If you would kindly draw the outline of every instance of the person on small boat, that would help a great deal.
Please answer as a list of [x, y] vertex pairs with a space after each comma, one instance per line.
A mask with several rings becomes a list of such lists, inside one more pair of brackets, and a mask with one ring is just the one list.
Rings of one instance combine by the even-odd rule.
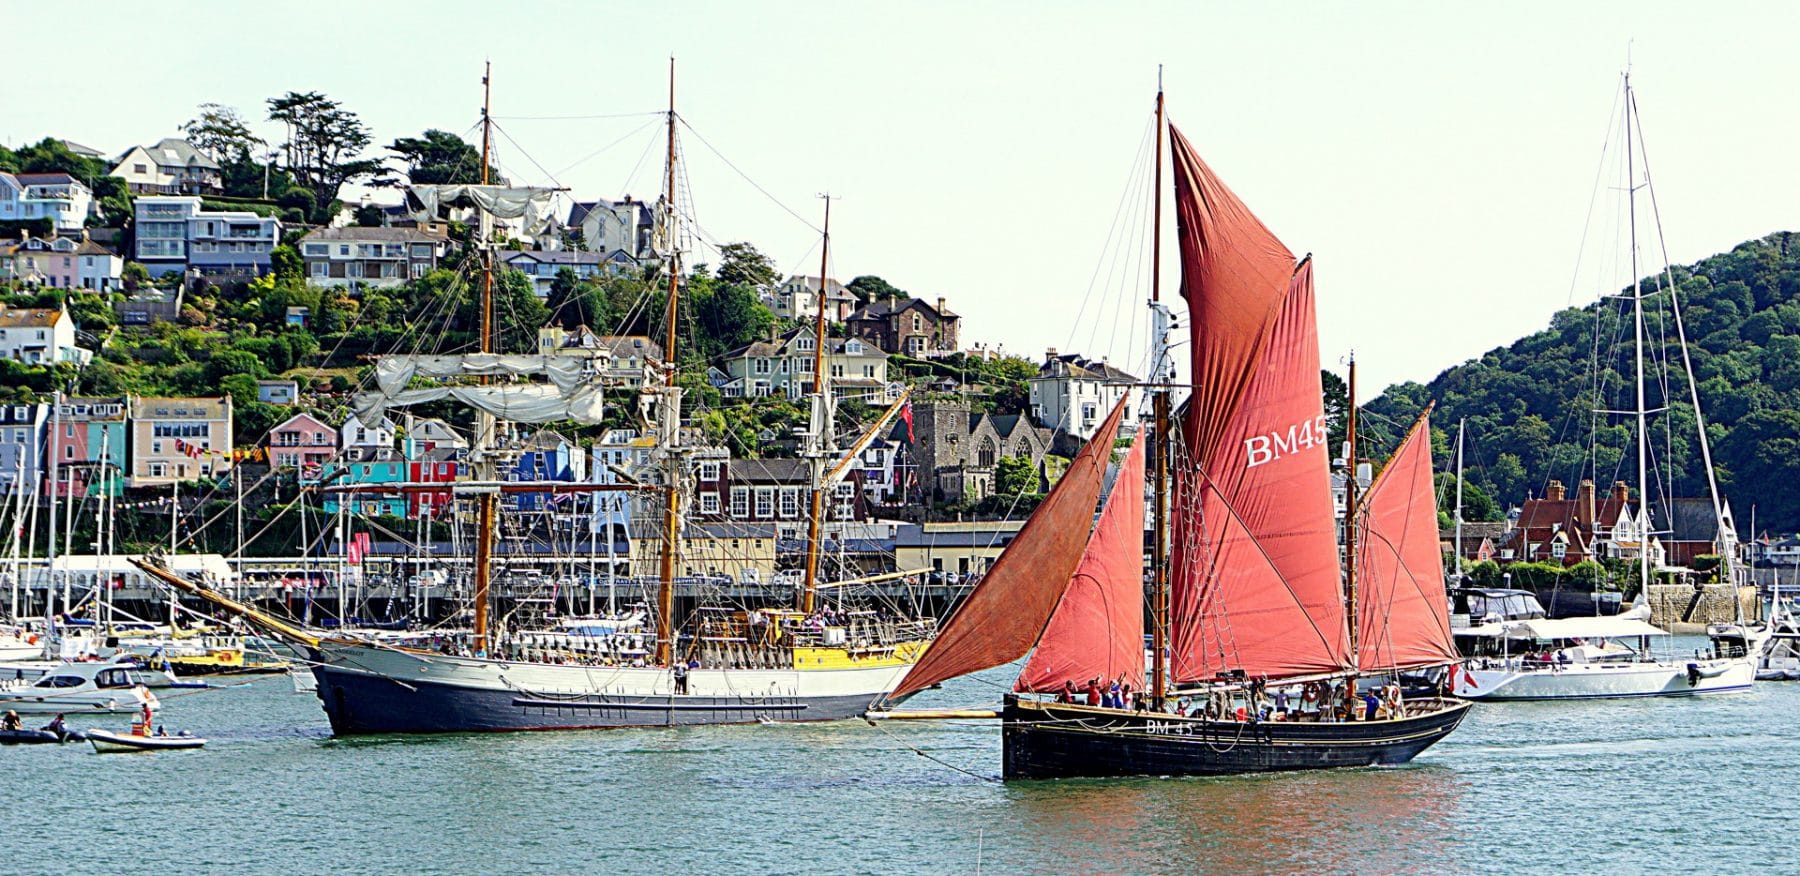
[[1077, 693], [1072, 680], [1065, 680], [1062, 690], [1058, 693], [1057, 702], [1061, 704], [1073, 704], [1076, 700]]
[[50, 722], [41, 729], [48, 732], [55, 734], [59, 739], [66, 738], [68, 733], [63, 714], [58, 712]]
[[7, 710], [3, 716], [0, 716], [0, 731], [17, 731], [22, 729], [22, 724], [19, 716], [15, 710]]
[[1381, 706], [1381, 700], [1374, 690], [1370, 690], [1363, 695], [1364, 713], [1363, 721], [1372, 721], [1377, 719]]

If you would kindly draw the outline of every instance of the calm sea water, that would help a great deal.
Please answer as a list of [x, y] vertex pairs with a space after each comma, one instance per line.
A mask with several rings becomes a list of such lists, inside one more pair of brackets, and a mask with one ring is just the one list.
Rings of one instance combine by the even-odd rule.
[[[210, 737], [204, 752], [97, 756], [83, 745], [0, 748], [0, 873], [752, 873], [1633, 872], [1797, 872], [1800, 856], [1787, 829], [1800, 772], [1800, 684], [1767, 684], [1748, 694], [1691, 701], [1478, 705], [1460, 730], [1407, 767], [1224, 779], [998, 783], [999, 741], [993, 722], [802, 725], [345, 740], [331, 740], [317, 701], [276, 678], [169, 701], [164, 723]], [[1009, 675], [999, 670], [922, 695], [915, 706], [961, 706], [994, 701]]]

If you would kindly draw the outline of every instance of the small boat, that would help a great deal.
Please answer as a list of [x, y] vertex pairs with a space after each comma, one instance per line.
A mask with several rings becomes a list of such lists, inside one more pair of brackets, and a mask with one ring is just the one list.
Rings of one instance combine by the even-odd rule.
[[196, 749], [206, 745], [206, 739], [193, 736], [185, 731], [175, 736], [157, 736], [115, 733], [97, 728], [87, 730], [85, 736], [97, 753], [120, 753], [186, 749]]
[[48, 730], [34, 729], [19, 729], [17, 730], [0, 730], [0, 745], [36, 744], [59, 743], [65, 741], [64, 737]]
[[[1475, 643], [1466, 664], [1454, 673], [1453, 693], [1460, 698], [1492, 701], [1613, 698], [1659, 696], [1690, 696], [1748, 690], [1755, 676], [1754, 661], [1739, 651], [1718, 650], [1691, 658], [1656, 658], [1649, 654], [1648, 641], [1669, 634], [1647, 622], [1648, 610], [1642, 607], [1618, 616], [1585, 618], [1534, 619], [1486, 624], [1463, 631]], [[1638, 641], [1634, 649], [1623, 642]]]

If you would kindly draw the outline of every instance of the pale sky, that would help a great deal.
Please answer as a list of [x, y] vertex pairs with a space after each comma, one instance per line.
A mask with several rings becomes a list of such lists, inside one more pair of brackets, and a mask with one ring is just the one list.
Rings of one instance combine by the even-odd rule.
[[[1103, 253], [1147, 128], [1159, 63], [1165, 65], [1170, 116], [1207, 160], [1296, 253], [1314, 253], [1324, 356], [1329, 365], [1355, 347], [1366, 387], [1419, 379], [1544, 326], [1556, 310], [1592, 299], [1594, 283], [1570, 290], [1594, 181], [1628, 50], [1672, 259], [1682, 264], [1800, 222], [1800, 174], [1796, 170], [1799, 3], [1257, 4], [1171, 3], [377, 3], [312, 0], [304, 4], [185, 3], [174, 22], [135, 22], [141, 3], [9, 4], [10, 42], [0, 139], [15, 146], [54, 134], [114, 153], [173, 134], [201, 102], [224, 103], [260, 119], [265, 98], [291, 90], [321, 90], [363, 117], [380, 145], [436, 127], [475, 138], [483, 59], [494, 62], [494, 97], [501, 165], [515, 181], [568, 185], [579, 198], [655, 197], [661, 145], [654, 117], [531, 119], [658, 112], [664, 106], [668, 56], [678, 57], [677, 109], [694, 130], [761, 187], [817, 224], [820, 191], [833, 191], [833, 276], [872, 273], [965, 315], [964, 337], [1037, 358], [1047, 346], [1140, 362], [1143, 286], [1103, 282], [1075, 326], [1093, 277], [1130, 276]], [[695, 137], [683, 132], [698, 218], [708, 238], [756, 243], [786, 271], [817, 271], [816, 233], [763, 196]], [[1611, 236], [1615, 218], [1603, 213], [1589, 237]], [[1177, 297], [1171, 257], [1164, 294]]]

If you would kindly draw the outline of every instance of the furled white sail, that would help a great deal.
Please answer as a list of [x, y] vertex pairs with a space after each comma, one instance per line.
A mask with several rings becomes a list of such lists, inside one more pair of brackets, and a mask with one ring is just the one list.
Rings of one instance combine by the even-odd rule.
[[[523, 423], [540, 423], [571, 420], [585, 424], [599, 424], [604, 412], [599, 378], [584, 371], [585, 360], [573, 357], [493, 354], [466, 354], [462, 355], [422, 355], [381, 357], [375, 365], [376, 391], [357, 394], [352, 401], [352, 410], [363, 423], [378, 423], [388, 409], [451, 398], [502, 419]], [[549, 383], [502, 383], [490, 385], [451, 385], [409, 388], [415, 376], [439, 380], [472, 377], [515, 378], [544, 375]]]
[[408, 205], [415, 218], [424, 221], [437, 220], [441, 206], [469, 204], [499, 219], [517, 219], [523, 217], [527, 228], [536, 227], [554, 192], [550, 189], [537, 187], [511, 187], [488, 185], [412, 185], [407, 188]]
[[464, 377], [519, 377], [543, 375], [563, 393], [572, 392], [591, 377], [584, 372], [589, 360], [568, 356], [554, 356], [473, 353], [458, 355], [417, 355], [380, 357], [375, 367], [376, 383], [383, 393], [394, 394], [406, 389], [414, 377], [441, 379]]

